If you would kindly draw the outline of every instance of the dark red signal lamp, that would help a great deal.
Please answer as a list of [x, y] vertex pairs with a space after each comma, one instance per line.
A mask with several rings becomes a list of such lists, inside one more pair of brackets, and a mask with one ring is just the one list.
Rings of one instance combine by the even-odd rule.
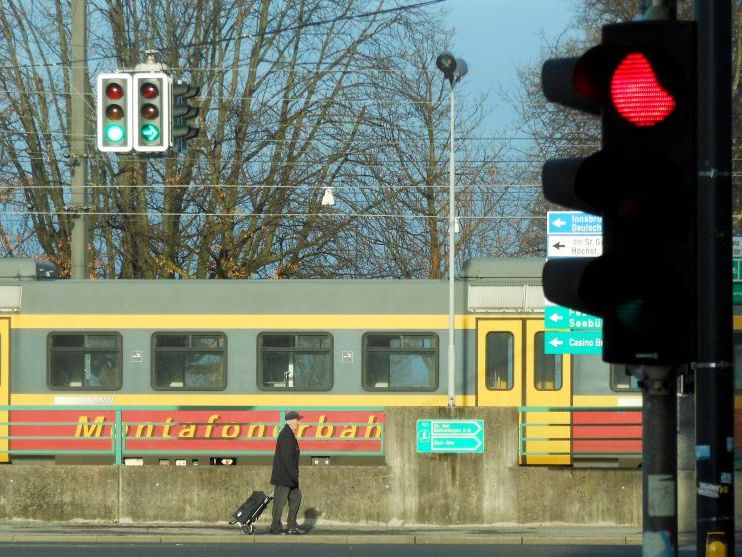
[[105, 94], [107, 98], [114, 100], [118, 100], [124, 97], [124, 88], [119, 83], [113, 82], [108, 84], [105, 90]]
[[146, 82], [140, 87], [140, 92], [141, 96], [147, 99], [154, 99], [158, 97], [160, 93], [159, 88], [154, 84], [150, 82]]
[[673, 112], [677, 104], [675, 97], [662, 86], [650, 61], [643, 52], [634, 52], [625, 56], [616, 67], [610, 82], [610, 95], [613, 105], [618, 113], [628, 122], [639, 127], [649, 127], [654, 126], [666, 120]]

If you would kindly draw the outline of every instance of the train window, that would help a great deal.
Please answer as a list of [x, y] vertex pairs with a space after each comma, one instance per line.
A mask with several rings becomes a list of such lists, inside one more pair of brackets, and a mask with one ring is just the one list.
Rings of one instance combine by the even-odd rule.
[[572, 358], [572, 377], [573, 393], [581, 395], [610, 395], [616, 391], [627, 392], [635, 392], [639, 390], [637, 379], [630, 375], [627, 366], [622, 364], [610, 364], [603, 361], [601, 355], [589, 354], [574, 354]]
[[513, 388], [514, 384], [513, 372], [514, 366], [514, 337], [512, 333], [508, 332], [489, 332], [486, 337], [486, 369], [485, 376], [487, 388], [491, 390], [509, 390]]
[[545, 354], [544, 349], [545, 344], [543, 331], [535, 334], [534, 347], [534, 385], [537, 390], [559, 390], [562, 386], [562, 355]]
[[368, 333], [363, 336], [363, 356], [362, 385], [365, 390], [420, 390], [431, 391], [437, 388], [438, 339], [436, 334]]
[[331, 389], [333, 382], [333, 348], [332, 335], [325, 333], [261, 333], [258, 337], [258, 388], [265, 390], [283, 390], [290, 389], [308, 391], [322, 391]]
[[636, 392], [640, 391], [638, 379], [630, 374], [628, 365], [623, 364], [610, 364], [611, 388], [616, 391], [632, 391]]
[[122, 386], [122, 338], [118, 333], [50, 333], [47, 339], [47, 374], [49, 387], [56, 390], [119, 390]]
[[579, 395], [608, 395], [612, 394], [611, 387], [611, 378], [610, 365], [602, 360], [602, 356], [598, 354], [574, 354], [571, 356], [572, 368], [572, 383], [573, 393]]
[[153, 353], [152, 388], [159, 390], [222, 390], [226, 388], [226, 336], [222, 333], [155, 333], [152, 338]]

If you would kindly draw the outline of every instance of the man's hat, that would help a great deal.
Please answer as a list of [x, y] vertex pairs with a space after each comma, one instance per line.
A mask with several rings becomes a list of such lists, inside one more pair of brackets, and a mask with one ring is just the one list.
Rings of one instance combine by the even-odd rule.
[[303, 419], [303, 415], [302, 417], [298, 412], [294, 411], [288, 411], [285, 416], [286, 421], [294, 419], [299, 420]]

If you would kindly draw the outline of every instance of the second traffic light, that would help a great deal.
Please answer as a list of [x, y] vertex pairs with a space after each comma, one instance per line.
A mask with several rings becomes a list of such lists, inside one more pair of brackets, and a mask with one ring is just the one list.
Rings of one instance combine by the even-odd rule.
[[199, 93], [200, 87], [188, 83], [182, 80], [176, 80], [172, 82], [171, 93], [171, 138], [175, 147], [178, 152], [185, 152], [187, 149], [187, 141], [198, 136], [199, 130], [196, 124], [196, 119], [199, 113], [199, 108], [190, 104], [190, 101]]
[[542, 71], [543, 91], [548, 100], [602, 116], [602, 150], [586, 158], [547, 160], [542, 177], [545, 198], [557, 204], [603, 216], [603, 255], [596, 258], [566, 258], [547, 261], [543, 274], [544, 291], [550, 301], [603, 317], [603, 360], [617, 363], [662, 365], [690, 361], [694, 358], [696, 302], [696, 118], [695, 23], [673, 21], [646, 21], [608, 25], [603, 28], [603, 42], [578, 58], [548, 60]]
[[141, 152], [163, 152], [168, 150], [170, 146], [169, 128], [170, 124], [170, 95], [169, 76], [163, 72], [140, 72], [133, 75], [134, 102], [133, 127], [134, 150]]

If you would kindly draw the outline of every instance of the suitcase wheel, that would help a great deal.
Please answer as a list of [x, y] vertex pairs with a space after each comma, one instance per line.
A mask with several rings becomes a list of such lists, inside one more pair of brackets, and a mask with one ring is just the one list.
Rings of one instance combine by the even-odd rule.
[[254, 533], [254, 526], [251, 524], [246, 524], [248, 523], [241, 525], [241, 528], [244, 534], [250, 535]]

